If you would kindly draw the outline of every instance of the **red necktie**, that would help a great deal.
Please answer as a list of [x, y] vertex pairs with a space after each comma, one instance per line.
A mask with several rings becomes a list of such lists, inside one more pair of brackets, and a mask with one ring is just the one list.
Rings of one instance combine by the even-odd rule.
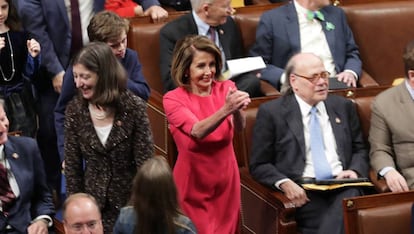
[[14, 201], [16, 197], [12, 191], [10, 186], [9, 181], [7, 174], [7, 170], [4, 166], [3, 163], [0, 163], [0, 199], [2, 203], [3, 214], [7, 215], [9, 210], [13, 204]]
[[71, 55], [73, 55], [82, 48], [83, 43], [82, 38], [81, 20], [80, 17], [79, 4], [78, 0], [70, 0], [71, 4], [71, 18], [72, 30], [71, 51]]

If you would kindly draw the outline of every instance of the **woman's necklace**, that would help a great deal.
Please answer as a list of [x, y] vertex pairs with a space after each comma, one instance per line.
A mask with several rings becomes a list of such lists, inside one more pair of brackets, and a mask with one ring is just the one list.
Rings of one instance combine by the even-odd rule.
[[107, 111], [102, 108], [96, 107], [92, 107], [93, 103], [92, 105], [90, 102], [88, 107], [91, 114], [95, 119], [99, 120], [103, 120], [107, 118], [109, 114]]
[[11, 81], [13, 78], [15, 74], [15, 70], [14, 57], [12, 45], [12, 43], [10, 39], [9, 32], [6, 32], [7, 38], [9, 43], [10, 53], [11, 60], [12, 70], [11, 76], [8, 78], [6, 77], [2, 68], [0, 64], [0, 71], [4, 81]]

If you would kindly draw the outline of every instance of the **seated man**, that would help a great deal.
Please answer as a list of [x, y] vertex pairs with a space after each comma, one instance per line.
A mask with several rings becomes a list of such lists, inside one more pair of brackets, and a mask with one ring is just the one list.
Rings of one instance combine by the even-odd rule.
[[[142, 68], [136, 52], [128, 48], [127, 47], [127, 34], [129, 27], [129, 22], [125, 19], [122, 18], [115, 13], [107, 11], [102, 11], [93, 17], [88, 27], [88, 33], [90, 41], [101, 41], [106, 43], [111, 47], [114, 54], [118, 57], [128, 74], [128, 80], [127, 85], [129, 90], [144, 100], [148, 100], [150, 93], [150, 89], [142, 73]], [[59, 154], [62, 161], [64, 158], [63, 154], [64, 134], [63, 130], [64, 120], [64, 114], [68, 103], [76, 94], [76, 89], [73, 76], [72, 67], [69, 66], [65, 75], [61, 93], [55, 108], [55, 125], [57, 136]]]
[[414, 189], [414, 157], [413, 153], [414, 141], [414, 125], [411, 123], [414, 118], [414, 108], [413, 104], [414, 94], [414, 41], [411, 41], [406, 47], [403, 56], [406, 78], [404, 82], [383, 92], [376, 97], [373, 103], [369, 136], [370, 150], [370, 162], [371, 166], [379, 175], [384, 177], [389, 188], [393, 192], [399, 192]]
[[[97, 203], [94, 197], [88, 194], [84, 193], [76, 193], [69, 196], [65, 201], [63, 205], [63, 219], [64, 229], [66, 234], [84, 233], [99, 234], [103, 234], [103, 227], [101, 219], [101, 214]], [[86, 228], [88, 232], [82, 232]]]
[[344, 232], [342, 209], [342, 198], [361, 195], [362, 191], [356, 187], [351, 187], [327, 191], [320, 191], [304, 190], [298, 182], [306, 178], [327, 179], [337, 179], [365, 177], [368, 175], [368, 153], [362, 137], [359, 121], [354, 104], [350, 101], [340, 96], [328, 95], [328, 82], [329, 74], [326, 70], [321, 59], [312, 53], [302, 53], [293, 56], [288, 63], [286, 68], [287, 82], [287, 93], [275, 100], [262, 104], [259, 108], [253, 134], [253, 140], [250, 164], [250, 171], [253, 177], [263, 184], [282, 191], [293, 203], [297, 207], [296, 216], [299, 232], [304, 233], [327, 233], [332, 234]]
[[[243, 51], [241, 37], [237, 26], [231, 16], [230, 16], [234, 10], [231, 6], [231, 0], [191, 0], [193, 11], [174, 20], [166, 24], [160, 31], [160, 66], [161, 74], [164, 90], [166, 92], [176, 88], [170, 74], [173, 50], [175, 46], [176, 42], [188, 35], [204, 35], [210, 37], [220, 49], [222, 53], [223, 63], [223, 73], [226, 69], [225, 60], [234, 59], [243, 57]], [[263, 96], [260, 87], [260, 80], [252, 73], [245, 73], [231, 78], [235, 83], [238, 89], [249, 93], [250, 97], [254, 97]]]
[[299, 52], [310, 52], [315, 54], [322, 58], [325, 67], [332, 77], [335, 76], [341, 81], [345, 82], [349, 86], [355, 87], [357, 78], [361, 75], [361, 61], [359, 57], [359, 50], [354, 40], [352, 32], [347, 23], [345, 15], [342, 9], [330, 5], [330, 0], [293, 0], [285, 5], [266, 12], [262, 16], [258, 25], [256, 33], [256, 39], [255, 43], [250, 51], [250, 55], [255, 56], [262, 56], [268, 67], [262, 70], [261, 78], [271, 83], [274, 87], [279, 88], [281, 84], [288, 78], [283, 70], [291, 56]]
[[52, 226], [52, 217], [54, 214], [54, 206], [52, 202], [52, 196], [47, 185], [45, 172], [43, 162], [36, 142], [33, 138], [24, 137], [8, 136], [9, 121], [4, 110], [4, 100], [0, 99], [0, 233], [48, 233], [48, 228]]

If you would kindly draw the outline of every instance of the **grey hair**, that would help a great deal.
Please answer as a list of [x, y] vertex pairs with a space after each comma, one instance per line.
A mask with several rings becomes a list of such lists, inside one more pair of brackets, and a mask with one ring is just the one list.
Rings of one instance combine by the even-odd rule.
[[203, 4], [208, 3], [206, 4], [212, 3], [215, 1], [213, 0], [193, 0], [189, 1], [191, 2], [192, 9], [197, 12], [200, 10], [203, 5]]

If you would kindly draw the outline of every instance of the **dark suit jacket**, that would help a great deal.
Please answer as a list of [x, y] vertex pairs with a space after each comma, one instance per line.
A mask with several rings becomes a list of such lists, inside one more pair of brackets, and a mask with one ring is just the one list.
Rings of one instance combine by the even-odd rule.
[[[66, 70], [70, 60], [71, 34], [71, 28], [64, 0], [16, 0], [18, 7], [18, 11], [25, 28], [41, 45], [42, 60], [42, 64], [50, 74], [50, 78], [62, 71]], [[94, 0], [94, 11], [98, 12], [104, 9], [105, 0]], [[145, 9], [153, 5], [159, 5], [158, 0], [143, 0], [139, 2]]]
[[[72, 70], [72, 66], [70, 66], [65, 74], [62, 86], [62, 90], [55, 108], [55, 125], [58, 143], [58, 148], [61, 161], [63, 161], [64, 157], [63, 153], [64, 135], [64, 116], [66, 107], [69, 101], [74, 97], [77, 92], [76, 85], [75, 86]], [[127, 87], [135, 94], [145, 100], [149, 99], [150, 90], [148, 85], [142, 73], [142, 65], [141, 65], [136, 52], [128, 48], [127, 47], [126, 53], [124, 58], [120, 61], [126, 70], [128, 74]]]
[[[181, 17], [166, 24], [160, 31], [160, 63], [161, 75], [165, 92], [174, 89], [176, 86], [171, 78], [170, 71], [173, 53], [176, 42], [188, 35], [198, 35], [198, 29], [192, 14], [192, 12]], [[226, 23], [217, 27], [220, 42], [225, 54], [226, 59], [233, 59], [243, 57], [243, 51], [240, 33], [234, 21], [231, 17], [227, 17]]]
[[[289, 178], [294, 180], [302, 177], [305, 166], [306, 156], [302, 117], [299, 106], [294, 95], [287, 95], [275, 100], [262, 104], [259, 108], [253, 134], [253, 143], [250, 164], [250, 173], [260, 182], [274, 188], [274, 183], [282, 179]], [[344, 170], [353, 170], [363, 177], [368, 176], [368, 153], [365, 144], [363, 140], [358, 117], [354, 104], [350, 101], [342, 97], [333, 95], [329, 95], [325, 104], [337, 145], [337, 151]]]
[[48, 215], [53, 217], [54, 213], [54, 207], [51, 194], [46, 183], [46, 177], [43, 162], [36, 142], [34, 139], [26, 137], [16, 137], [10, 136], [4, 146], [5, 156], [10, 164], [11, 170], [16, 179], [20, 191], [20, 195], [11, 209], [7, 218], [0, 214], [0, 230], [4, 230], [7, 223], [14, 227], [19, 233], [25, 233], [28, 226], [33, 219], [40, 215]]
[[[252, 56], [262, 56], [268, 67], [262, 71], [262, 79], [266, 80], [276, 87], [279, 87], [279, 80], [290, 57], [295, 54], [301, 51], [299, 27], [297, 13], [294, 4], [291, 2], [266, 12], [262, 15], [256, 31], [256, 41], [249, 53]], [[347, 23], [346, 17], [342, 9], [334, 6], [328, 6], [319, 10], [324, 14], [326, 22], [330, 22], [335, 25], [335, 29], [331, 30], [326, 29], [325, 23], [322, 23], [322, 27], [335, 63], [335, 69], [338, 74], [346, 69], [353, 70], [359, 77], [361, 74], [361, 61], [359, 57], [359, 50], [354, 40], [352, 32]]]

